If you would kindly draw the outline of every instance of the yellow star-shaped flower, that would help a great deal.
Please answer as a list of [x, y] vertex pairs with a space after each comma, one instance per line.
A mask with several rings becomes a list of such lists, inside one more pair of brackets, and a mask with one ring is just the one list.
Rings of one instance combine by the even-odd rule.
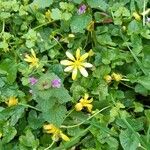
[[91, 112], [93, 107], [93, 106], [94, 105], [90, 104], [93, 100], [93, 98], [92, 98], [89, 100], [88, 101], [89, 95], [86, 93], [83, 98], [82, 98], [78, 101], [80, 102], [76, 104], [75, 107], [76, 111], [80, 111], [84, 108], [87, 108], [88, 111]]
[[30, 68], [34, 67], [38, 68], [39, 66], [39, 59], [37, 58], [35, 53], [33, 49], [31, 49], [31, 55], [26, 54], [25, 57], [25, 59], [24, 60], [29, 63], [30, 63]]
[[86, 53], [82, 55], [80, 53], [80, 48], [78, 48], [76, 52], [76, 56], [74, 57], [71, 53], [67, 51], [66, 54], [66, 56], [71, 60], [62, 60], [60, 63], [63, 65], [68, 66], [63, 70], [66, 72], [70, 72], [71, 70], [72, 74], [72, 79], [75, 80], [77, 76], [78, 70], [79, 70], [81, 74], [85, 77], [89, 76], [88, 75], [88, 73], [85, 68], [91, 68], [93, 65], [89, 63], [85, 62], [84, 62], [86, 58], [90, 55], [87, 53]]
[[5, 103], [9, 106], [8, 107], [14, 106], [18, 104], [18, 99], [16, 97], [12, 96], [10, 97], [9, 97], [8, 101]]
[[63, 133], [60, 129], [56, 127], [52, 124], [46, 124], [48, 125], [44, 125], [43, 128], [45, 132], [49, 134], [53, 134], [53, 135], [52, 139], [57, 141], [60, 137], [61, 138], [65, 141], [70, 141], [69, 137]]

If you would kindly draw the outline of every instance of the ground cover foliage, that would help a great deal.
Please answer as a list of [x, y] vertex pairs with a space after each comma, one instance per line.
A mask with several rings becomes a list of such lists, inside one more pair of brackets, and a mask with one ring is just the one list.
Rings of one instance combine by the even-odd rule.
[[49, 149], [56, 150], [150, 150], [150, 17], [150, 2], [146, 0], [44, 0], [0, 0], [0, 150], [47, 150]]

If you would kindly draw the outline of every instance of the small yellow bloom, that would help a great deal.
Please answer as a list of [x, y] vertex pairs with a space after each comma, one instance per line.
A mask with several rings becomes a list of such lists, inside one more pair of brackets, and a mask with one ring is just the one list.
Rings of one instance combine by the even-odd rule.
[[89, 57], [90, 57], [94, 55], [95, 54], [91, 48], [89, 52], [88, 51]]
[[80, 53], [80, 48], [78, 48], [76, 52], [76, 57], [74, 57], [71, 53], [67, 51], [66, 53], [67, 57], [71, 60], [62, 60], [60, 63], [63, 65], [68, 66], [63, 70], [66, 72], [70, 72], [71, 70], [72, 74], [72, 79], [75, 80], [77, 76], [78, 70], [79, 70], [81, 74], [85, 77], [89, 76], [88, 75], [88, 73], [85, 68], [91, 68], [93, 65], [89, 63], [85, 62], [84, 62], [86, 58], [90, 55], [87, 53], [86, 53], [82, 55]]
[[112, 77], [109, 75], [105, 75], [107, 76], [104, 76], [105, 81], [108, 83], [110, 83], [112, 81]]
[[74, 38], [76, 36], [73, 34], [69, 34], [68, 37], [70, 38]]
[[75, 107], [76, 111], [80, 111], [84, 108], [87, 108], [88, 111], [91, 112], [93, 107], [93, 106], [94, 105], [90, 104], [93, 100], [93, 98], [92, 98], [89, 100], [88, 101], [89, 95], [86, 93], [83, 98], [82, 98], [78, 101], [80, 102], [76, 104]]
[[39, 66], [39, 59], [37, 58], [35, 53], [33, 49], [31, 49], [31, 56], [27, 54], [25, 55], [25, 59], [24, 60], [29, 63], [30, 63], [30, 68], [34, 67], [38, 68]]
[[118, 82], [122, 80], [122, 75], [120, 74], [112, 73], [112, 75], [111, 75], [113, 79], [114, 80]]
[[49, 9], [45, 14], [45, 16], [50, 22], [51, 20], [51, 13]]
[[52, 124], [46, 124], [48, 125], [44, 125], [43, 128], [45, 132], [49, 134], [53, 134], [53, 135], [52, 139], [56, 141], [60, 138], [61, 138], [65, 141], [69, 141], [70, 140], [68, 136], [63, 133], [60, 129], [56, 127]]
[[6, 103], [8, 106], [9, 107], [14, 106], [18, 104], [18, 99], [16, 97], [12, 96], [11, 96]]
[[126, 26], [122, 26], [122, 30], [125, 31], [126, 31], [127, 27], [126, 29]]
[[92, 32], [94, 29], [94, 21], [92, 21], [88, 24], [87, 29], [88, 31]]
[[141, 20], [141, 16], [136, 12], [135, 12], [132, 14], [135, 19], [139, 21]]

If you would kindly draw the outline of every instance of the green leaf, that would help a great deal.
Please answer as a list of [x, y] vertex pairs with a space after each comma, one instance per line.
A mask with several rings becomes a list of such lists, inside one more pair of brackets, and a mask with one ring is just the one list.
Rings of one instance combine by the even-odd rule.
[[135, 87], [135, 91], [136, 93], [140, 93], [142, 95], [147, 96], [148, 95], [148, 91], [145, 87], [140, 84], [137, 84]]
[[7, 72], [7, 78], [8, 82], [12, 84], [15, 80], [16, 78], [17, 70], [17, 66], [14, 60], [10, 59], [5, 59], [1, 62], [0, 66], [0, 70], [4, 70], [2, 71]]
[[23, 136], [25, 135], [20, 136], [19, 140], [21, 145], [34, 149], [38, 147], [39, 143], [39, 141], [37, 138], [36, 140], [33, 134], [30, 130], [28, 130], [24, 133], [27, 135]]
[[5, 125], [3, 131], [3, 136], [2, 143], [4, 144], [8, 143], [14, 138], [17, 133], [17, 131], [13, 126], [9, 126]]
[[91, 8], [97, 8], [101, 10], [106, 11], [108, 7], [108, 4], [103, 0], [86, 0], [88, 4]]
[[72, 32], [75, 33], [79, 33], [77, 32], [82, 33], [84, 33], [84, 30], [92, 20], [92, 16], [88, 14], [81, 14], [83, 15], [78, 16], [80, 15], [72, 17], [72, 20], [70, 25], [71, 27]]
[[52, 19], [56, 20], [60, 20], [62, 17], [62, 12], [57, 8], [53, 9], [52, 8], [52, 12], [51, 15]]
[[137, 102], [134, 102], [134, 108], [135, 106], [134, 112], [143, 112], [144, 109], [142, 104]]
[[41, 8], [45, 8], [50, 6], [53, 2], [53, 0], [34, 0], [32, 4], [31, 2], [31, 7], [34, 8], [34, 7]]
[[80, 4], [83, 0], [73, 0], [74, 3]]
[[65, 107], [65, 106], [58, 104], [54, 105], [51, 109], [48, 110], [50, 111], [44, 112], [42, 114], [42, 118], [43, 116], [44, 120], [57, 126], [60, 126], [63, 122], [66, 115], [67, 111]]
[[105, 65], [98, 67], [94, 70], [93, 75], [94, 77], [98, 78], [103, 79], [105, 75], [108, 75], [110, 73], [111, 69], [108, 65], [103, 66]]
[[134, 34], [132, 35], [131, 36], [131, 40], [133, 49], [132, 50], [135, 54], [136, 55], [137, 55], [141, 52], [143, 48], [142, 44], [142, 40], [140, 36]]
[[43, 118], [42, 118], [39, 116], [38, 115], [36, 112], [36, 111], [31, 110], [29, 113], [28, 121], [29, 125], [32, 129], [38, 129], [40, 126], [41, 128], [44, 122]]
[[119, 136], [120, 141], [122, 146], [124, 150], [136, 150], [139, 145], [139, 143], [140, 143], [138, 139], [131, 131], [127, 130], [121, 130], [121, 132]]
[[98, 36], [97, 37], [98, 42], [102, 45], [107, 45], [116, 46], [116, 43], [113, 42], [110, 35], [106, 33], [107, 34], [103, 34]]
[[130, 22], [128, 26], [128, 35], [137, 34], [139, 34], [141, 32], [142, 28], [142, 24], [135, 20], [134, 20]]
[[150, 90], [150, 75], [146, 76], [139, 77], [137, 82], [144, 86], [146, 89]]

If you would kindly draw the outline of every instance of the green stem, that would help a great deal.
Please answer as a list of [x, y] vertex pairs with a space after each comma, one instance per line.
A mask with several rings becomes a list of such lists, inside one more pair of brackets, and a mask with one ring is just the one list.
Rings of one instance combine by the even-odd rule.
[[84, 47], [83, 46], [83, 51], [86, 47], [88, 42], [89, 35], [89, 32], [88, 31], [87, 36]]
[[131, 81], [128, 79], [123, 79], [125, 78], [121, 79], [121, 81]]
[[56, 21], [49, 21], [51, 22], [47, 22], [39, 25], [33, 28], [33, 30], [36, 30], [42, 27], [52, 23]]
[[[143, 13], [143, 26], [145, 26], [145, 13]], [[145, 12], [145, 6], [146, 8], [145, 0], [144, 0], [143, 5], [143, 12]]]
[[53, 142], [46, 148], [43, 150], [48, 150], [49, 149], [54, 145], [55, 141], [51, 141]]
[[33, 109], [41, 112], [42, 111], [37, 108], [27, 104], [20, 103], [17, 105], [20, 105], [28, 108], [32, 108]]
[[65, 51], [65, 50], [60, 42], [54, 37], [51, 38], [54, 39], [61, 48]]
[[122, 84], [132, 89], [134, 89], [134, 88], [122, 82], [119, 82]]
[[73, 109], [66, 115], [65, 120], [75, 109], [76, 108]]
[[2, 30], [1, 32], [2, 34], [5, 30], [5, 21], [3, 20]]
[[150, 138], [150, 125], [147, 132], [146, 140], [147, 138], [147, 144], [149, 142]]
[[83, 124], [87, 121], [91, 119], [98, 114], [104, 110], [108, 109], [110, 106], [108, 106], [100, 110], [94, 114], [90, 116], [90, 117], [83, 121], [78, 124], [73, 125], [69, 126], [66, 126], [62, 125], [61, 128], [73, 128], [79, 126]]

